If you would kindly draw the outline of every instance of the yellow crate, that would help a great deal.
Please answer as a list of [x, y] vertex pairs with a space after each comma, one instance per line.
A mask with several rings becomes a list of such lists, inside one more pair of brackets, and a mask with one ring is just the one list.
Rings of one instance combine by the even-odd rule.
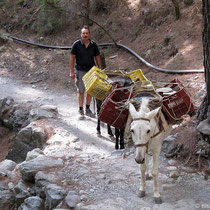
[[105, 98], [112, 86], [112, 85], [109, 84], [109, 83], [98, 76], [95, 76], [88, 85], [87, 87], [86, 85], [86, 92], [92, 96], [102, 101]]
[[127, 73], [126, 72], [126, 76], [130, 77], [133, 82], [134, 82], [139, 79], [141, 81], [148, 81], [149, 83], [149, 81], [144, 75], [141, 69], [138, 69], [131, 72]]
[[88, 71], [83, 77], [83, 81], [85, 86], [86, 92], [92, 96], [100, 100], [103, 100], [106, 96], [108, 92], [111, 88], [112, 87], [107, 80], [108, 80], [108, 76], [101, 70], [96, 67], [94, 67]]
[[95, 75], [97, 75], [104, 79], [108, 79], [108, 76], [100, 69], [95, 66], [94, 66], [83, 76], [83, 80], [87, 80], [91, 78]]

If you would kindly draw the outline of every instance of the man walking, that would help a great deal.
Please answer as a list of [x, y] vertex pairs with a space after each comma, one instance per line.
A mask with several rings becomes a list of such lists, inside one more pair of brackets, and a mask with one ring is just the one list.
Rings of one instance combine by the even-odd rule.
[[74, 42], [71, 50], [70, 61], [70, 75], [71, 79], [75, 80], [76, 88], [77, 86], [79, 109], [80, 119], [84, 119], [84, 111], [83, 107], [85, 95], [86, 93], [86, 106], [85, 115], [89, 116], [90, 117], [94, 117], [94, 114], [91, 112], [90, 107], [91, 98], [92, 98], [89, 94], [85, 92], [85, 87], [82, 78], [95, 64], [95, 61], [97, 65], [101, 70], [101, 66], [100, 53], [97, 44], [92, 40], [90, 38], [90, 31], [88, 27], [84, 26], [81, 30], [81, 39], [78, 40]]

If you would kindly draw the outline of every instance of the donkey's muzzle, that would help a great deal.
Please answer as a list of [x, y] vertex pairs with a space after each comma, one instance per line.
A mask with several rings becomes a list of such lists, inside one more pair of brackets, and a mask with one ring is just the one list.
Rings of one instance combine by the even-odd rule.
[[139, 164], [144, 164], [145, 160], [145, 158], [139, 159], [135, 158], [135, 161]]

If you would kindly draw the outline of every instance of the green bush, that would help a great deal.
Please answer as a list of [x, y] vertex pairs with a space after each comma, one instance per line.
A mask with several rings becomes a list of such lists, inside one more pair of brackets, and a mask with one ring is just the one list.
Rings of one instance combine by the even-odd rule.
[[4, 4], [8, 2], [8, 0], [1, 0], [0, 3], [0, 7], [4, 6]]
[[107, 13], [111, 10], [113, 2], [111, 1], [113, 0], [93, 0], [95, 1], [91, 1], [92, 9], [95, 14], [102, 13]]
[[39, 17], [38, 15], [38, 20], [36, 23], [36, 28], [38, 33], [43, 34], [49, 34], [53, 32], [59, 31], [62, 26], [62, 14], [60, 4], [60, 0], [36, 0], [40, 8]]

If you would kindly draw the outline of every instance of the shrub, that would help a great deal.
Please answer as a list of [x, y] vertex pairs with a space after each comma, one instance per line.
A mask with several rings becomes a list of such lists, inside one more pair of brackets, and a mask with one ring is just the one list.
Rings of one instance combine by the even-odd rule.
[[50, 34], [50, 33], [58, 31], [62, 26], [63, 21], [62, 20], [62, 14], [60, 4], [60, 0], [36, 0], [40, 8], [40, 10], [38, 18], [39, 18], [37, 22], [35, 23], [36, 25], [35, 27], [40, 34]]
[[112, 0], [95, 0], [91, 2], [91, 5], [93, 6], [91, 6], [94, 13], [97, 14], [101, 12], [104, 13], [108, 13], [111, 9], [113, 4]]

